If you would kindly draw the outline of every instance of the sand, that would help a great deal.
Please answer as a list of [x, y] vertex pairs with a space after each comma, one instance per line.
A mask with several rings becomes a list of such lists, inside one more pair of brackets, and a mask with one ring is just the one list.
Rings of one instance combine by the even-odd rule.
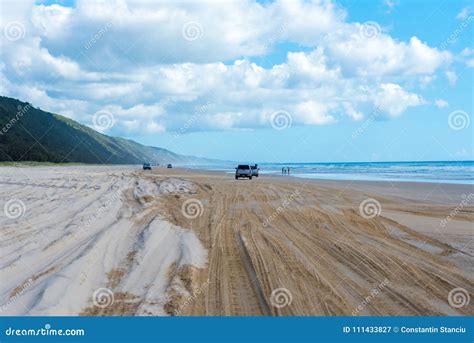
[[160, 168], [148, 172], [132, 166], [63, 166], [59, 167], [0, 168], [0, 205], [9, 209], [0, 216], [0, 315], [381, 315], [474, 315], [474, 301], [466, 302], [474, 291], [473, 244], [474, 192], [472, 186], [410, 183], [323, 181], [264, 175], [252, 180], [234, 180], [231, 174]]

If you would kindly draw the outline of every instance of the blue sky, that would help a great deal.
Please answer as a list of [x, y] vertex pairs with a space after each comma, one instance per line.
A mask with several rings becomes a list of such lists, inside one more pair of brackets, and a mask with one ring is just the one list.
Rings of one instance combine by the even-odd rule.
[[88, 2], [84, 1], [2, 2], [2, 43], [5, 47], [1, 59], [2, 80], [1, 94], [32, 102], [41, 108], [65, 115], [108, 134], [130, 138], [144, 144], [158, 146], [183, 154], [222, 159], [261, 162], [393, 161], [420, 160], [473, 160], [472, 90], [474, 59], [473, 35], [474, 17], [473, 6], [467, 1], [321, 1], [209, 2]]

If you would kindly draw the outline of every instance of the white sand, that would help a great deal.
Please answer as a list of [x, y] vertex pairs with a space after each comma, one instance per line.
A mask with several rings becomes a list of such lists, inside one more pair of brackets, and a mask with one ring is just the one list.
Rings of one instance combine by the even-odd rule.
[[[135, 167], [75, 167], [0, 168], [0, 204], [2, 212], [0, 218], [0, 315], [76, 315], [93, 305], [92, 298], [95, 290], [102, 287], [110, 288], [115, 294], [122, 293], [130, 294], [130, 300], [139, 299], [138, 314], [163, 314], [163, 305], [168, 301], [169, 281], [169, 270], [171, 265], [205, 267], [207, 253], [193, 232], [173, 225], [163, 220], [156, 209], [163, 194], [192, 191], [192, 184], [179, 179], [169, 179], [164, 182], [154, 182], [137, 177]], [[2, 208], [13, 199], [24, 206], [24, 213], [18, 218], [8, 218]]]

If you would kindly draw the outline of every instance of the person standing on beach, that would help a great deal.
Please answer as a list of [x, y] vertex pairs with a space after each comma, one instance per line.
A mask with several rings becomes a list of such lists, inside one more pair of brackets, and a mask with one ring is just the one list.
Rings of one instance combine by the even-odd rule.
[[290, 172], [290, 167], [287, 167], [287, 173], [289, 176]]
[[284, 175], [284, 169], [286, 168], [282, 167], [282, 171], [281, 169], [282, 175]]

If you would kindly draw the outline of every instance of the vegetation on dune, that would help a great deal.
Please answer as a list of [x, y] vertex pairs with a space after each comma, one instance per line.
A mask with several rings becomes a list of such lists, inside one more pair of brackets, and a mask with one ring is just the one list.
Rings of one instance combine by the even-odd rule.
[[31, 161], [42, 162], [65, 163], [73, 162], [103, 164], [139, 164], [145, 161], [153, 163], [192, 163], [200, 159], [179, 155], [164, 149], [145, 146], [127, 139], [110, 137], [78, 123], [68, 118], [36, 108], [32, 105], [12, 98], [0, 97], [0, 161], [11, 162]]

